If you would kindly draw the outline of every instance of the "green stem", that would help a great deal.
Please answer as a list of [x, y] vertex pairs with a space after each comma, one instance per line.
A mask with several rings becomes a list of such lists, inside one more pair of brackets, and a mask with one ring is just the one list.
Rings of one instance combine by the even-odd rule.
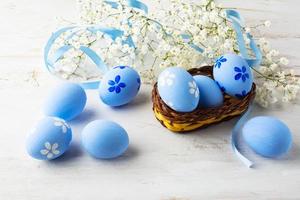
[[151, 68], [153, 70], [155, 64], [157, 59], [159, 58], [156, 56], [152, 65]]
[[206, 10], [208, 10], [208, 8], [214, 0], [209, 0], [209, 1], [206, 6]]

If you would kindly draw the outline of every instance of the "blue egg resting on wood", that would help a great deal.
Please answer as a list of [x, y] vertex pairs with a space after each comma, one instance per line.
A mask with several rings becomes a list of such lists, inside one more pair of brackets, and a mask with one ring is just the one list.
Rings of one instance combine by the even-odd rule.
[[291, 133], [288, 127], [281, 121], [273, 117], [264, 116], [260, 116], [250, 119], [244, 126], [242, 130], [243, 137], [246, 143], [257, 153], [263, 156], [273, 158], [280, 156], [288, 152], [292, 145], [292, 138]]
[[129, 144], [129, 140], [128, 135], [124, 128], [123, 128], [118, 124], [114, 122], [106, 120], [97, 120], [90, 123], [83, 129], [81, 137], [83, 146], [87, 152], [91, 155], [96, 158], [103, 159], [111, 159], [119, 156], [123, 154], [127, 149]]
[[206, 76], [201, 75], [197, 75], [193, 77], [196, 82], [200, 93], [199, 106], [205, 108], [217, 107], [223, 104], [223, 95], [219, 87], [214, 80]]
[[44, 111], [45, 115], [50, 116], [61, 118], [68, 121], [74, 118], [80, 114], [83, 110], [86, 104], [87, 97], [85, 92], [83, 88], [79, 85], [74, 83], [63, 83], [54, 88], [47, 98], [45, 103], [44, 106]]
[[245, 97], [251, 90], [253, 82], [253, 77], [251, 69], [246, 61], [241, 57], [235, 54], [225, 54], [217, 59], [214, 66], [213, 71], [213, 75], [214, 79], [217, 83], [223, 92], [231, 96], [241, 99]]
[[162, 72], [159, 76], [157, 84], [158, 92], [162, 100], [171, 108], [176, 111], [181, 112], [190, 112], [196, 109], [198, 105], [199, 101], [199, 90], [195, 81], [192, 75], [187, 72], [187, 71], [180, 67], [169, 67]]
[[139, 75], [137, 71], [130, 67], [126, 66], [117, 66], [112, 69], [105, 74], [101, 81], [99, 85], [99, 95], [101, 100], [106, 104], [110, 106], [119, 106], [124, 105], [132, 101], [137, 94], [140, 88], [141, 82], [140, 76]]
[[41, 120], [36, 125], [29, 134], [26, 141], [26, 148], [29, 155], [36, 159], [43, 160], [51, 160], [56, 158], [60, 156], [67, 150], [72, 139], [72, 133], [71, 129], [65, 121], [59, 118], [53, 117], [46, 117]]

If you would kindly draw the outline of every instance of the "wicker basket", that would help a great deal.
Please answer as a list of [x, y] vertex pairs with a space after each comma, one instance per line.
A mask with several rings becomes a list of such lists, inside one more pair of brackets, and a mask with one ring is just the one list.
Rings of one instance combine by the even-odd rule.
[[[224, 101], [222, 106], [214, 108], [198, 108], [191, 112], [186, 113], [174, 111], [163, 102], [158, 93], [157, 88], [157, 82], [154, 86], [152, 93], [153, 109], [156, 117], [160, 122], [164, 126], [170, 130], [176, 132], [186, 132], [201, 128], [207, 127], [207, 126], [231, 119], [244, 113], [247, 109], [249, 105], [255, 97], [255, 89], [256, 87], [254, 83], [250, 92], [247, 96], [242, 99], [238, 99], [230, 96], [224, 93]], [[212, 77], [212, 66], [206, 66], [199, 68], [194, 68], [189, 70], [189, 73], [193, 75], [204, 75]]]

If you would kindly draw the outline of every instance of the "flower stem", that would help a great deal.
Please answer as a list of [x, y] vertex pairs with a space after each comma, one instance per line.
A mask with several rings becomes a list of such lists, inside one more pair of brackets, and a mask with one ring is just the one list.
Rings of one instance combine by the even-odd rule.
[[251, 67], [253, 71], [260, 75], [262, 77], [269, 80], [279, 83], [285, 86], [286, 85], [288, 84], [277, 79], [273, 78], [270, 77], [265, 75], [253, 67]]

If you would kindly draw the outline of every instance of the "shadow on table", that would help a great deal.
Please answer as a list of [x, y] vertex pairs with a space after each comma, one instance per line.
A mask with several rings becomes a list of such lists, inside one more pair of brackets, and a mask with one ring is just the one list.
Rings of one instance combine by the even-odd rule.
[[[74, 161], [78, 158], [84, 156], [89, 156], [88, 153], [85, 153], [84, 150], [80, 144], [76, 143], [72, 143], [70, 146], [69, 150], [66, 152], [61, 156], [56, 159], [47, 162], [48, 164], [60, 166], [62, 164], [70, 163]], [[97, 162], [103, 164], [114, 164], [124, 162], [129, 162], [137, 157], [138, 155], [139, 154], [137, 149], [131, 145], [132, 146], [129, 146], [127, 150], [122, 156], [112, 159], [97, 159], [92, 157], [93, 161], [97, 163]]]
[[129, 102], [128, 104], [116, 107], [110, 107], [114, 110], [121, 111], [125, 111], [133, 109], [138, 108], [151, 101], [151, 99], [150, 95], [144, 92], [140, 92], [133, 100], [134, 101]]
[[294, 162], [300, 162], [300, 148], [299, 144], [292, 143], [294, 144], [291, 145], [293, 145], [291, 149], [289, 154], [282, 159], [288, 160], [292, 160]]
[[85, 109], [79, 116], [69, 122], [70, 125], [85, 124], [91, 121], [95, 118], [96, 115], [97, 117], [96, 111], [91, 109]]
[[133, 146], [129, 146], [126, 152], [121, 156], [116, 158], [110, 159], [98, 159], [94, 158], [94, 161], [103, 164], [120, 164], [122, 162], [130, 162], [136, 158], [138, 157], [139, 153], [137, 149]]
[[70, 148], [61, 156], [56, 159], [50, 161], [56, 164], [68, 162], [75, 160], [80, 157], [84, 154], [84, 151], [79, 143], [73, 142], [70, 144]]

